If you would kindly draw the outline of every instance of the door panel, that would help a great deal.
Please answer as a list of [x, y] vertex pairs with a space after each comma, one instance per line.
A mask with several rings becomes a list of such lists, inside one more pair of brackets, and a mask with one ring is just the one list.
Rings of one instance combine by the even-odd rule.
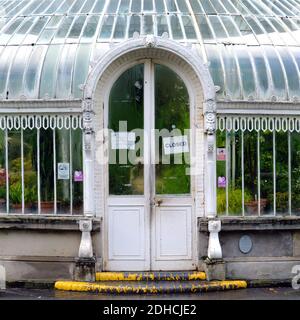
[[126, 271], [130, 270], [135, 271], [140, 271], [149, 269], [149, 261], [148, 250], [149, 246], [147, 242], [148, 229], [147, 216], [145, 212], [144, 206], [110, 206], [108, 214], [109, 218], [108, 223], [108, 235], [109, 233], [108, 242], [109, 246], [108, 250], [109, 254], [108, 258], [109, 258], [106, 268], [109, 270], [122, 271]]
[[156, 260], [166, 260], [187, 259], [191, 259], [191, 236], [192, 232], [191, 227], [191, 207], [174, 207], [164, 207], [156, 208], [156, 213], [155, 217], [156, 223]]

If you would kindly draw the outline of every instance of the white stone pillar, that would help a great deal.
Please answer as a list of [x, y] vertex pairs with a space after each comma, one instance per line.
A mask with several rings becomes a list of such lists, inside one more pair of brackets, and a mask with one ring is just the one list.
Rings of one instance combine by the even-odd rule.
[[218, 234], [221, 230], [221, 221], [219, 220], [212, 220], [208, 222], [209, 239], [208, 250], [208, 258], [211, 259], [222, 259], [222, 251], [219, 239], [219, 235]]
[[93, 256], [93, 250], [91, 233], [92, 229], [92, 221], [90, 220], [80, 220], [79, 223], [79, 228], [82, 233], [81, 239], [78, 256], [80, 259], [85, 258], [92, 258]]
[[205, 213], [206, 217], [216, 217], [217, 213], [216, 186], [216, 118], [215, 101], [211, 100], [205, 103], [204, 102], [205, 131], [206, 135], [205, 144]]
[[84, 99], [83, 102], [83, 165], [84, 185], [83, 183], [84, 191], [84, 215], [89, 216], [95, 216], [94, 185], [94, 143], [95, 137], [94, 130], [94, 126], [93, 119], [94, 121], [93, 103], [91, 99]]

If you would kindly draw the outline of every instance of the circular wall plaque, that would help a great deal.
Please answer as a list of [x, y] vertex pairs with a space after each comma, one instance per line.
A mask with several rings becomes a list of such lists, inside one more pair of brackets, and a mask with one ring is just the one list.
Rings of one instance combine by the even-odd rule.
[[241, 237], [239, 241], [239, 248], [241, 252], [245, 254], [249, 253], [252, 249], [253, 244], [251, 238], [247, 235], [245, 235]]

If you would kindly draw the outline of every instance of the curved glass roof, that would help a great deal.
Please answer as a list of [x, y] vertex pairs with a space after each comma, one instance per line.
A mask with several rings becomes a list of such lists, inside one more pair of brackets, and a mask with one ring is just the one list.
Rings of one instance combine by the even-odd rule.
[[0, 0], [0, 99], [73, 99], [82, 97], [82, 88], [86, 80], [92, 61], [96, 61], [108, 50], [111, 42], [120, 42], [132, 37], [137, 33], [142, 35], [149, 34], [161, 36], [166, 32], [171, 39], [197, 47], [208, 65], [215, 84], [219, 89], [217, 95], [219, 101], [300, 101], [300, 0]]

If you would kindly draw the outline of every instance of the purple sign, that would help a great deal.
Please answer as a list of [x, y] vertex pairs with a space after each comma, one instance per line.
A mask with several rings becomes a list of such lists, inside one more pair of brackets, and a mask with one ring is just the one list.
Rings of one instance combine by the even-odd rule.
[[218, 177], [218, 188], [226, 188], [226, 177]]
[[77, 182], [82, 182], [83, 180], [83, 172], [81, 171], [75, 171], [74, 174], [74, 181]]

